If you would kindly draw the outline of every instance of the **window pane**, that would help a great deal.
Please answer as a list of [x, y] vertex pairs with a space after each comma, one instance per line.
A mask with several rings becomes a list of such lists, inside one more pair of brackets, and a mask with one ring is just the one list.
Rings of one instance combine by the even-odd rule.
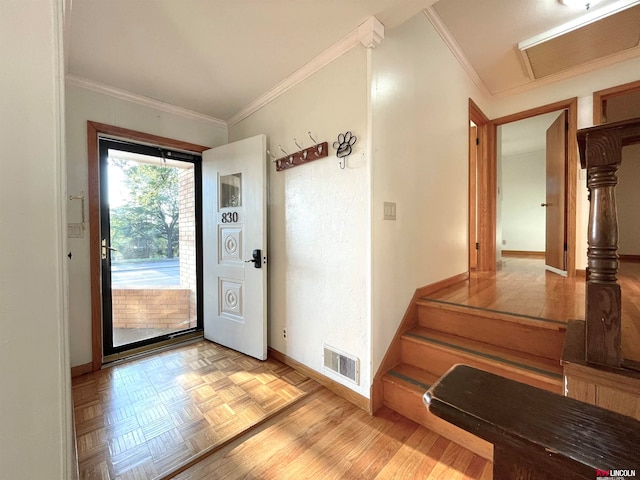
[[220, 208], [229, 208], [242, 206], [241, 191], [241, 173], [237, 173], [220, 177]]

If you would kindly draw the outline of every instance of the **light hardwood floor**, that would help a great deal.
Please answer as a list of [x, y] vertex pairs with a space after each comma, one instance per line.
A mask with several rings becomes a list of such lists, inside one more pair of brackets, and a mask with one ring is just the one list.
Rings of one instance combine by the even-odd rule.
[[536, 258], [504, 257], [501, 265], [496, 272], [472, 272], [468, 280], [439, 291], [428, 297], [433, 299], [494, 310], [564, 321], [584, 318], [585, 281], [584, 276], [568, 278], [544, 270], [544, 260]]
[[330, 478], [459, 479], [491, 479], [491, 463], [386, 408], [372, 416], [287, 366], [273, 360], [260, 362], [209, 342], [196, 343], [75, 378], [73, 388], [80, 479], [132, 479], [199, 478], [203, 479], [238, 478], [271, 479], [293, 478], [324, 479]]
[[137, 478], [150, 479], [162, 475], [183, 463], [196, 458], [211, 449], [221, 445], [318, 388], [318, 384], [276, 360], [261, 362], [207, 341], [196, 343], [78, 377], [73, 380], [74, 408], [80, 478], [108, 480]]
[[[505, 312], [516, 313], [566, 322], [575, 319], [585, 320], [585, 275], [568, 278], [544, 270], [544, 259], [521, 257], [504, 257], [502, 264], [497, 272], [471, 272], [469, 280], [446, 288], [428, 296], [433, 299]], [[620, 262], [618, 277], [622, 293], [622, 340], [621, 345], [623, 357], [640, 362], [640, 262]]]
[[[81, 479], [150, 479], [154, 478], [201, 479], [361, 478], [366, 479], [492, 479], [491, 463], [386, 408], [371, 416], [288, 367], [272, 360], [262, 363], [206, 342], [192, 345], [74, 379], [74, 401]], [[439, 300], [563, 321], [584, 317], [584, 277], [566, 278], [545, 271], [541, 259], [508, 257], [496, 274], [472, 273], [468, 281], [449, 287], [429, 296]], [[624, 262], [619, 276], [623, 294], [623, 342], [634, 334], [640, 339], [640, 265]], [[217, 443], [220, 448], [176, 476], [163, 475]], [[263, 422], [244, 434], [241, 428]]]
[[252, 435], [241, 438], [176, 476], [176, 480], [233, 479], [279, 480], [284, 479], [315, 479], [319, 480], [360, 479], [485, 480], [492, 479], [492, 464], [484, 459], [385, 407], [372, 417], [345, 400], [322, 388], [260, 427]]

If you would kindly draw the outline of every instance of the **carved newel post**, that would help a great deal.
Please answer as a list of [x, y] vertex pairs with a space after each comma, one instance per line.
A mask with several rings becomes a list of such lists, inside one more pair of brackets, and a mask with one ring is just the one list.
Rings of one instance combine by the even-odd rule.
[[620, 158], [616, 164], [592, 167], [588, 169], [588, 184], [591, 194], [588, 234], [588, 263], [589, 275], [586, 286], [586, 348], [587, 362], [618, 367], [620, 362], [621, 292], [617, 282], [618, 258], [617, 252], [618, 244], [618, 228], [615, 189]]
[[582, 168], [588, 169], [588, 187], [590, 191], [590, 205], [588, 235], [588, 274], [586, 288], [586, 362], [617, 368], [624, 366], [620, 351], [621, 337], [621, 291], [616, 279], [618, 268], [618, 227], [615, 190], [617, 183], [617, 173], [622, 157], [622, 147], [640, 143], [640, 118], [583, 129], [578, 132], [578, 141]]
[[586, 306], [585, 310], [586, 330], [586, 362], [614, 367], [620, 367], [621, 313], [621, 294], [616, 275], [618, 270], [618, 227], [615, 188], [617, 184], [617, 173], [621, 160], [622, 141], [619, 130], [602, 126], [580, 131], [578, 135], [582, 167], [588, 170], [588, 186], [590, 193], [590, 206], [588, 232], [588, 274], [586, 286]]

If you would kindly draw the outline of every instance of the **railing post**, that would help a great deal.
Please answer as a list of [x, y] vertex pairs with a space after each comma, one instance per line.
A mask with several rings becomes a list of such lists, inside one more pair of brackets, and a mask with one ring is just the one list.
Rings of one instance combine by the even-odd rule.
[[618, 269], [618, 229], [615, 193], [618, 165], [614, 164], [589, 168], [589, 185], [591, 196], [588, 235], [588, 260], [589, 276], [586, 286], [586, 362], [616, 367], [620, 365], [621, 315], [621, 290], [616, 277]]
[[622, 143], [619, 130], [603, 130], [596, 132], [591, 132], [583, 137], [582, 165], [588, 169], [588, 185], [590, 192], [590, 205], [588, 235], [587, 265], [589, 274], [586, 285], [586, 362], [618, 368], [621, 362], [620, 350], [621, 336], [621, 294], [616, 275], [618, 270], [618, 227], [615, 188], [617, 184], [617, 173], [621, 160]]

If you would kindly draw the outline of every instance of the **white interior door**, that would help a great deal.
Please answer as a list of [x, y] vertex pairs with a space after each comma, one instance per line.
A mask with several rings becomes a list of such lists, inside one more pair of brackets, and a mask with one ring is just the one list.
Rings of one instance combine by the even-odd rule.
[[266, 136], [261, 135], [205, 151], [202, 162], [203, 206], [203, 246], [204, 280], [203, 290], [204, 314], [204, 334], [205, 338], [261, 360], [267, 358], [267, 299], [266, 292], [267, 278], [266, 245]]

